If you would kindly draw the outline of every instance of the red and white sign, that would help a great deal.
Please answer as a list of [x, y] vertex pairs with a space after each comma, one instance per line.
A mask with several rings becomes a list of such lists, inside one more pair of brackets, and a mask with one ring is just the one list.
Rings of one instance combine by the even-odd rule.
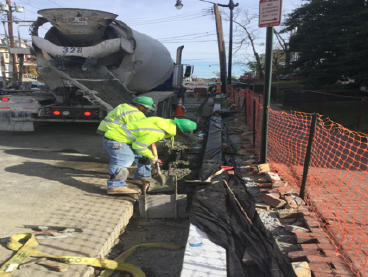
[[259, 27], [269, 27], [276, 26], [280, 25], [281, 20], [282, 0], [260, 0], [259, 5]]

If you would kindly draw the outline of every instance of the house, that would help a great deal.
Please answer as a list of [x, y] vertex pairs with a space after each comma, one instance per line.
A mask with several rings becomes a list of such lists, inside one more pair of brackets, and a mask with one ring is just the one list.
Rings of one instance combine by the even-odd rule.
[[[8, 78], [12, 78], [11, 74], [12, 68], [10, 61], [10, 57], [7, 38], [0, 36], [0, 76]], [[26, 54], [24, 55], [23, 68], [23, 72], [22, 77], [23, 81], [32, 81], [37, 80], [36, 65], [36, 61], [34, 60], [34, 56]], [[20, 39], [22, 40], [15, 39], [14, 42], [16, 47], [21, 48], [33, 48], [29, 43], [28, 45], [27, 40]], [[19, 57], [15, 54], [16, 63], [19, 64]]]

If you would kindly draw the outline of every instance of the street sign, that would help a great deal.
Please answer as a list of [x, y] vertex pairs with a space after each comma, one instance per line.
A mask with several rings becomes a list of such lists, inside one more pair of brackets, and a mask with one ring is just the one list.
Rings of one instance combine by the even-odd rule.
[[281, 20], [282, 0], [260, 0], [259, 5], [259, 27], [269, 27], [276, 26], [280, 25]]

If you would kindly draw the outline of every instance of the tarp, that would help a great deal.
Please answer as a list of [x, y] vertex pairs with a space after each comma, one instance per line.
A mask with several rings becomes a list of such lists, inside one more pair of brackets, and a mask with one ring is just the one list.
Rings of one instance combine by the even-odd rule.
[[[202, 162], [202, 166], [199, 173], [199, 179], [203, 181], [221, 169], [222, 165], [235, 167], [235, 163], [233, 155], [227, 155], [226, 152], [234, 153], [235, 151], [233, 146], [227, 134], [227, 130], [225, 126], [227, 120], [223, 120], [221, 116], [211, 116], [209, 122], [209, 127], [206, 146]], [[223, 149], [222, 145], [225, 143], [227, 147]]]
[[222, 129], [223, 129], [221, 116], [211, 116], [209, 120], [209, 128], [207, 138], [207, 142], [205, 150], [203, 157], [202, 166], [199, 173], [199, 178], [203, 181], [220, 169], [221, 165], [223, 165], [222, 156]]
[[[211, 241], [223, 247], [227, 250], [227, 277], [236, 277], [251, 276], [258, 277], [296, 277], [296, 276], [289, 260], [279, 249], [272, 235], [264, 226], [258, 214], [255, 209], [255, 202], [253, 196], [247, 192], [244, 181], [237, 175], [228, 175], [222, 174], [213, 179], [213, 184], [196, 192], [193, 199], [190, 214], [190, 222], [204, 232], [205, 232]], [[253, 265], [246, 265], [241, 261], [246, 250], [256, 263]], [[228, 189], [223, 180], [228, 180], [228, 184], [234, 194]], [[242, 208], [246, 214], [242, 211], [236, 201], [237, 198]]]

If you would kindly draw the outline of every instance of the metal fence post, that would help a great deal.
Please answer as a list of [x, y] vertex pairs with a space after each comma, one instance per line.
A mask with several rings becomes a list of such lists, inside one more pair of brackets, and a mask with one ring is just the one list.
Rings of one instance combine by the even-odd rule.
[[255, 148], [256, 134], [256, 101], [257, 100], [253, 99], [253, 148]]
[[243, 104], [245, 116], [245, 123], [248, 124], [247, 119], [247, 108], [246, 103], [247, 105], [246, 100], [246, 95], [245, 95], [243, 100]]
[[274, 27], [267, 27], [266, 40], [265, 66], [265, 73], [263, 93], [263, 107], [261, 121], [262, 119], [261, 136], [260, 163], [267, 163], [267, 152], [268, 140], [269, 118], [269, 113], [270, 99], [271, 89], [272, 75], [273, 39]]
[[362, 115], [362, 113], [364, 109], [366, 98], [362, 98], [361, 101], [360, 105], [360, 109], [358, 115], [356, 126], [356, 128], [359, 128], [360, 127], [360, 123]]
[[303, 175], [300, 191], [299, 195], [303, 200], [305, 196], [305, 188], [308, 172], [310, 162], [311, 152], [314, 136], [315, 132], [317, 117], [317, 113], [313, 113], [310, 127], [310, 131], [309, 136], [307, 148], [305, 158], [304, 164]]

